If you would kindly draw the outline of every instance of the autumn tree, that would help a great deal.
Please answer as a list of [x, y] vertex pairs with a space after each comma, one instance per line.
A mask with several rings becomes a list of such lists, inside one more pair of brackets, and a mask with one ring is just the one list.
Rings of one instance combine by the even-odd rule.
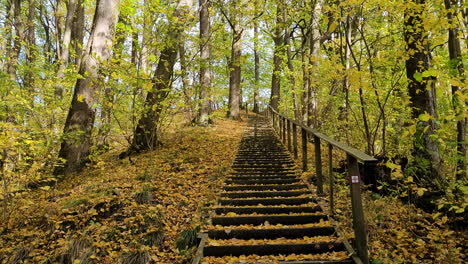
[[[467, 154], [466, 143], [466, 127], [468, 123], [468, 117], [464, 117], [466, 106], [461, 102], [460, 97], [461, 91], [459, 86], [460, 80], [453, 80], [451, 85], [452, 91], [452, 101], [454, 110], [457, 117], [457, 137], [456, 135], [457, 143], [457, 172], [456, 170], [457, 179], [463, 181], [466, 177], [467, 170], [466, 159]], [[461, 10], [458, 6], [458, 1], [452, 0], [444, 0], [445, 7], [447, 12], [447, 18], [449, 23], [448, 36], [448, 46], [450, 62], [449, 67], [450, 74], [463, 80], [464, 78], [464, 68], [461, 49], [461, 46], [459, 38], [459, 26], [455, 19]]]
[[117, 19], [119, 14], [120, 0], [98, 0], [96, 4], [95, 17], [94, 15], [93, 26], [81, 64], [79, 72], [82, 77], [76, 81], [73, 97], [66, 121], [63, 133], [63, 137], [59, 154], [59, 158], [63, 159], [64, 163], [58, 166], [55, 171], [55, 175], [66, 174], [78, 170], [85, 164], [88, 159], [92, 143], [91, 135], [96, 115], [96, 104], [98, 100], [102, 78], [100, 71], [103, 62], [107, 61], [111, 55], [111, 48], [114, 36]]
[[220, 7], [221, 12], [229, 24], [232, 32], [231, 49], [231, 53], [229, 61], [229, 93], [227, 117], [234, 119], [240, 119], [241, 75], [241, 66], [242, 44], [242, 37], [244, 30], [241, 26], [241, 15], [240, 6], [242, 3], [235, 2], [230, 4], [228, 12], [223, 8], [225, 7]]
[[[72, 33], [74, 29], [73, 27], [73, 23], [75, 19], [78, 7], [78, 0], [69, 0], [67, 4], [67, 12], [65, 22], [65, 26], [64, 30], [62, 43], [59, 56], [59, 65], [57, 74], [57, 78], [60, 80], [64, 79], [66, 69], [70, 58], [70, 53], [71, 45], [74, 41], [75, 43], [79, 40], [72, 41]], [[62, 98], [63, 92], [62, 82], [59, 82], [56, 87], [55, 95]], [[75, 38], [79, 34], [74, 34]]]
[[199, 0], [200, 38], [200, 94], [199, 98], [200, 102], [198, 117], [198, 123], [202, 125], [207, 125], [210, 121], [209, 115], [210, 109], [210, 101], [211, 79], [210, 64], [209, 60], [211, 56], [211, 43], [209, 4], [209, 0]]
[[285, 8], [283, 0], [277, 0], [276, 3], [276, 21], [273, 38], [274, 43], [273, 64], [272, 80], [271, 89], [270, 100], [270, 104], [273, 109], [278, 110], [280, 98], [281, 85], [282, 59], [284, 52], [284, 39], [285, 31], [284, 27], [285, 21]]
[[408, 92], [410, 97], [412, 113], [412, 118], [416, 119], [416, 129], [413, 141], [413, 149], [412, 153], [415, 160], [414, 164], [419, 168], [418, 174], [421, 182], [429, 186], [433, 186], [440, 190], [445, 183], [445, 178], [441, 169], [442, 161], [439, 152], [437, 141], [434, 135], [437, 129], [436, 120], [438, 118], [436, 102], [435, 85], [435, 78], [429, 73], [431, 52], [428, 37], [428, 33], [424, 26], [424, 21], [426, 14], [426, 4], [425, 0], [416, 0], [414, 1], [408, 1], [405, 11], [404, 26], [404, 37], [407, 45], [406, 74], [408, 81]]
[[189, 13], [189, 9], [192, 5], [192, 0], [180, 0], [172, 15], [169, 27], [166, 41], [166, 45], [161, 52], [158, 64], [152, 80], [153, 84], [151, 91], [148, 92], [145, 102], [145, 111], [136, 126], [131, 146], [127, 152], [122, 155], [123, 156], [135, 152], [152, 149], [157, 146], [160, 142], [158, 126], [160, 123], [161, 114], [164, 109], [164, 105], [162, 103], [171, 90], [171, 80], [178, 53], [178, 44], [180, 35], [188, 18]]

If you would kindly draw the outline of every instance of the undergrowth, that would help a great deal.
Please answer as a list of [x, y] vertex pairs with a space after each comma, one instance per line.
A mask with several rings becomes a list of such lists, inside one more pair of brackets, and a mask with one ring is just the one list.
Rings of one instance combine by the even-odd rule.
[[[464, 231], [457, 231], [450, 228], [448, 216], [438, 212], [428, 213], [417, 207], [408, 199], [401, 199], [400, 193], [393, 193], [383, 196], [368, 190], [363, 190], [362, 195], [368, 238], [368, 245], [371, 264], [396, 264], [405, 263], [424, 264], [428, 263], [437, 264], [463, 264], [468, 262], [467, 250], [468, 244], [468, 233]], [[351, 243], [355, 239], [352, 227], [352, 221], [350, 189], [345, 170], [341, 173], [334, 172], [335, 182], [334, 194], [335, 208], [335, 218], [339, 228], [344, 235]], [[309, 171], [302, 173], [302, 179], [310, 181], [315, 179], [314, 164], [314, 155], [308, 159]], [[324, 171], [325, 183], [324, 187], [326, 195], [322, 197], [326, 211], [330, 212], [328, 207], [329, 199], [328, 195], [329, 183], [328, 173]], [[345, 157], [340, 153], [335, 153], [333, 159], [337, 164]], [[299, 158], [295, 160], [297, 168], [302, 168], [302, 158], [299, 152]], [[324, 168], [328, 168], [327, 156], [323, 154], [322, 159]], [[308, 145], [309, 153], [314, 153], [313, 143]]]

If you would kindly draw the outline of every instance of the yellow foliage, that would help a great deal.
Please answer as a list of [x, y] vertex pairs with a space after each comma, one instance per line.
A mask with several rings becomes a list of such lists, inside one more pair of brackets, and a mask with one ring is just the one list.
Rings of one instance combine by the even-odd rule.
[[[20, 193], [11, 201], [14, 209], [5, 221], [0, 222], [0, 256], [8, 256], [7, 259], [0, 257], [0, 263], [9, 263], [18, 253], [20, 249], [28, 249], [27, 258], [21, 263], [43, 263], [54, 260], [65, 254], [70, 254], [76, 251], [85, 252], [97, 263], [118, 263], [123, 255], [147, 252], [155, 263], [180, 263], [191, 255], [184, 256], [176, 249], [175, 242], [180, 232], [201, 225], [208, 216], [207, 210], [202, 209], [213, 204], [236, 153], [241, 135], [246, 123], [221, 119], [216, 121], [216, 125], [204, 128], [174, 127], [173, 131], [165, 136], [163, 146], [155, 151], [138, 155], [125, 160], [115, 160], [115, 154], [100, 157], [100, 161], [80, 174], [71, 176], [55, 186], [42, 188], [28, 193]], [[80, 256], [73, 256], [72, 261], [77, 261]]]

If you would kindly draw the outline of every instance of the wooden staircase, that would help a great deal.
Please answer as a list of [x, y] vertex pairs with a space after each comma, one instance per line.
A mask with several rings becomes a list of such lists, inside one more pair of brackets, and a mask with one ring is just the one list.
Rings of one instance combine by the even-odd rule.
[[243, 138], [236, 158], [232, 167], [234, 171], [227, 180], [220, 198], [211, 218], [211, 225], [205, 226], [202, 240], [194, 263], [316, 263], [331, 264], [354, 263], [346, 250], [343, 242], [337, 235], [328, 217], [317, 203], [316, 196], [299, 177], [292, 159], [264, 118], [256, 117], [251, 119], [251, 125]]

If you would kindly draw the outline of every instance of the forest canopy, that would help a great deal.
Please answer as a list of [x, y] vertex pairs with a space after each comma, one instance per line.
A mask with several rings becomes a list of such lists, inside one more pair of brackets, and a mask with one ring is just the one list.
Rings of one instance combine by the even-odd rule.
[[426, 210], [449, 215], [454, 222], [467, 220], [467, 162], [466, 137], [468, 93], [465, 73], [468, 44], [468, 6], [464, 0], [351, 0], [347, 1], [325, 0], [186, 0], [170, 1], [148, 0], [1, 0], [0, 6], [0, 167], [2, 190], [0, 199], [5, 205], [14, 198], [14, 194], [37, 188], [47, 188], [88, 166], [98, 164], [102, 155], [112, 150], [120, 153], [119, 158], [125, 158], [163, 146], [166, 129], [182, 115], [184, 124], [204, 127], [213, 124], [215, 111], [224, 111], [227, 118], [239, 120], [241, 111], [263, 112], [270, 107], [295, 120], [379, 159], [378, 188], [382, 193], [417, 198], [416, 204]]

